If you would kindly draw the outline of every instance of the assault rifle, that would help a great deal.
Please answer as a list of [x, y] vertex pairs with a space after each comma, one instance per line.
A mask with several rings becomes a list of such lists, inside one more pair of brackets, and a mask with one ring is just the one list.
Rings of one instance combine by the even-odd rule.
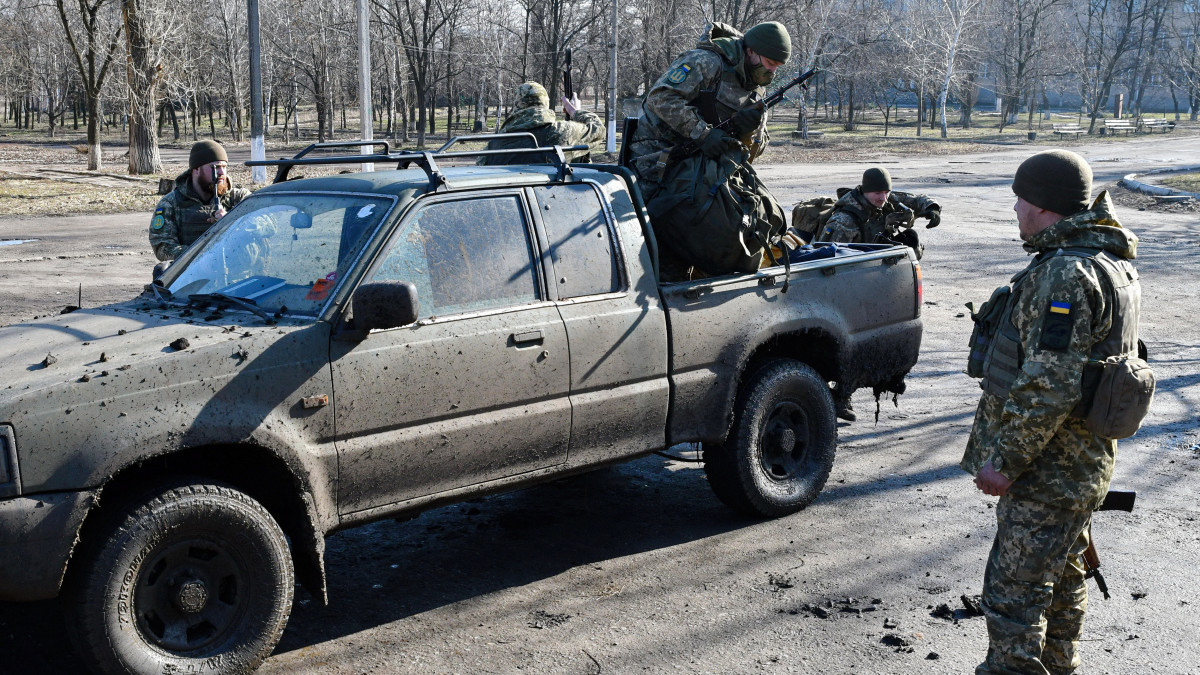
[[[764, 110], [768, 110], [782, 102], [789, 90], [797, 86], [802, 86], [819, 71], [814, 67], [771, 93], [762, 101], [758, 103], [753, 107]], [[671, 149], [667, 161], [672, 163], [686, 158], [699, 151], [701, 144], [699, 140], [690, 140]], [[713, 128], [728, 132], [732, 129], [732, 117], [714, 125]]]
[[219, 186], [218, 168], [215, 163], [210, 166], [211, 172], [211, 180], [213, 193], [212, 214], [212, 222], [216, 222], [219, 218], [218, 214], [221, 209]]
[[572, 65], [572, 50], [568, 47], [565, 51], [565, 60], [563, 73], [564, 93], [565, 98], [569, 100], [573, 99], [574, 90], [571, 71]]
[[[1094, 542], [1090, 534], [1090, 525], [1089, 527], [1089, 544], [1083, 555], [1085, 570], [1085, 578], [1095, 578], [1097, 586], [1106, 600], [1110, 598], [1106, 583], [1099, 569], [1100, 561]], [[1117, 510], [1132, 512], [1136, 496], [1134, 491], [1124, 491], [1110, 490], [1106, 495], [1100, 507], [1096, 511]]]

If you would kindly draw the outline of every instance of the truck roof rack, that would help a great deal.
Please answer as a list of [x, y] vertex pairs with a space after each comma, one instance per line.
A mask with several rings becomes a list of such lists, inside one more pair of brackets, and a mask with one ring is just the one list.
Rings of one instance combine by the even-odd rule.
[[[563, 151], [588, 150], [588, 145], [561, 146], [557, 145], [539, 147], [533, 133], [521, 132], [454, 137], [435, 151], [405, 151], [393, 148], [388, 140], [366, 140], [314, 143], [306, 147], [292, 157], [269, 160], [253, 160], [246, 162], [247, 166], [274, 166], [278, 168], [273, 183], [285, 182], [293, 166], [381, 163], [396, 162], [396, 169], [404, 169], [414, 164], [423, 169], [429, 178], [431, 190], [436, 191], [448, 183], [437, 163], [438, 159], [475, 158], [492, 155], [514, 155], [548, 159], [558, 169], [558, 180], [564, 180], [573, 173]], [[508, 148], [495, 150], [447, 151], [454, 145], [465, 142], [488, 141], [496, 139], [518, 139], [531, 141], [532, 148]], [[313, 151], [355, 147], [368, 147], [379, 148], [371, 154], [306, 156]]]

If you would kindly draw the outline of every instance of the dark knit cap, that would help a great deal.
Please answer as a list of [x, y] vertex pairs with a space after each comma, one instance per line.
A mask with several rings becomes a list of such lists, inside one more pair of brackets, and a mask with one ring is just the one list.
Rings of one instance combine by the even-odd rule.
[[203, 140], [195, 143], [190, 150], [189, 161], [189, 169], [195, 169], [210, 163], [221, 161], [229, 161], [226, 152], [220, 144], [213, 140]]
[[1093, 174], [1090, 167], [1083, 158], [1073, 152], [1062, 150], [1052, 150], [1036, 154], [1026, 160], [1018, 167], [1012, 186], [1013, 192], [1030, 204], [1063, 216], [1069, 216], [1089, 208]]
[[861, 188], [864, 193], [871, 192], [888, 192], [892, 191], [892, 185], [889, 172], [885, 168], [879, 167], [872, 167], [865, 171], [862, 178]]
[[786, 28], [781, 23], [772, 21], [758, 24], [749, 29], [742, 38], [745, 45], [760, 55], [779, 62], [785, 62], [790, 58], [791, 48], [791, 38]]

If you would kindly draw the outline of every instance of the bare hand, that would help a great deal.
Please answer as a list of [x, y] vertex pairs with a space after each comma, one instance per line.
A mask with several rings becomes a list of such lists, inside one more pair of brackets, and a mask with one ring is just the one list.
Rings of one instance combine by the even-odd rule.
[[570, 99], [563, 97], [561, 99], [564, 111], [568, 119], [572, 118], [581, 105], [577, 95], [573, 95]]
[[993, 468], [991, 462], [989, 461], [983, 465], [974, 481], [976, 486], [987, 495], [1000, 497], [1006, 495], [1013, 482]]

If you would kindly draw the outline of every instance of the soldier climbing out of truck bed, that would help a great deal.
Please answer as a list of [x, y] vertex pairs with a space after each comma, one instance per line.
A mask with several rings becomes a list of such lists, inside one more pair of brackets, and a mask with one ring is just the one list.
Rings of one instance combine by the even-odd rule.
[[744, 34], [722, 23], [710, 24], [694, 49], [682, 54], [654, 84], [644, 99], [631, 144], [633, 161], [661, 249], [659, 266], [666, 281], [757, 270], [766, 244], [783, 232], [786, 224], [783, 211], [749, 164], [767, 147], [765, 87], [791, 56], [791, 40], [787, 29], [777, 21], [757, 24]]

